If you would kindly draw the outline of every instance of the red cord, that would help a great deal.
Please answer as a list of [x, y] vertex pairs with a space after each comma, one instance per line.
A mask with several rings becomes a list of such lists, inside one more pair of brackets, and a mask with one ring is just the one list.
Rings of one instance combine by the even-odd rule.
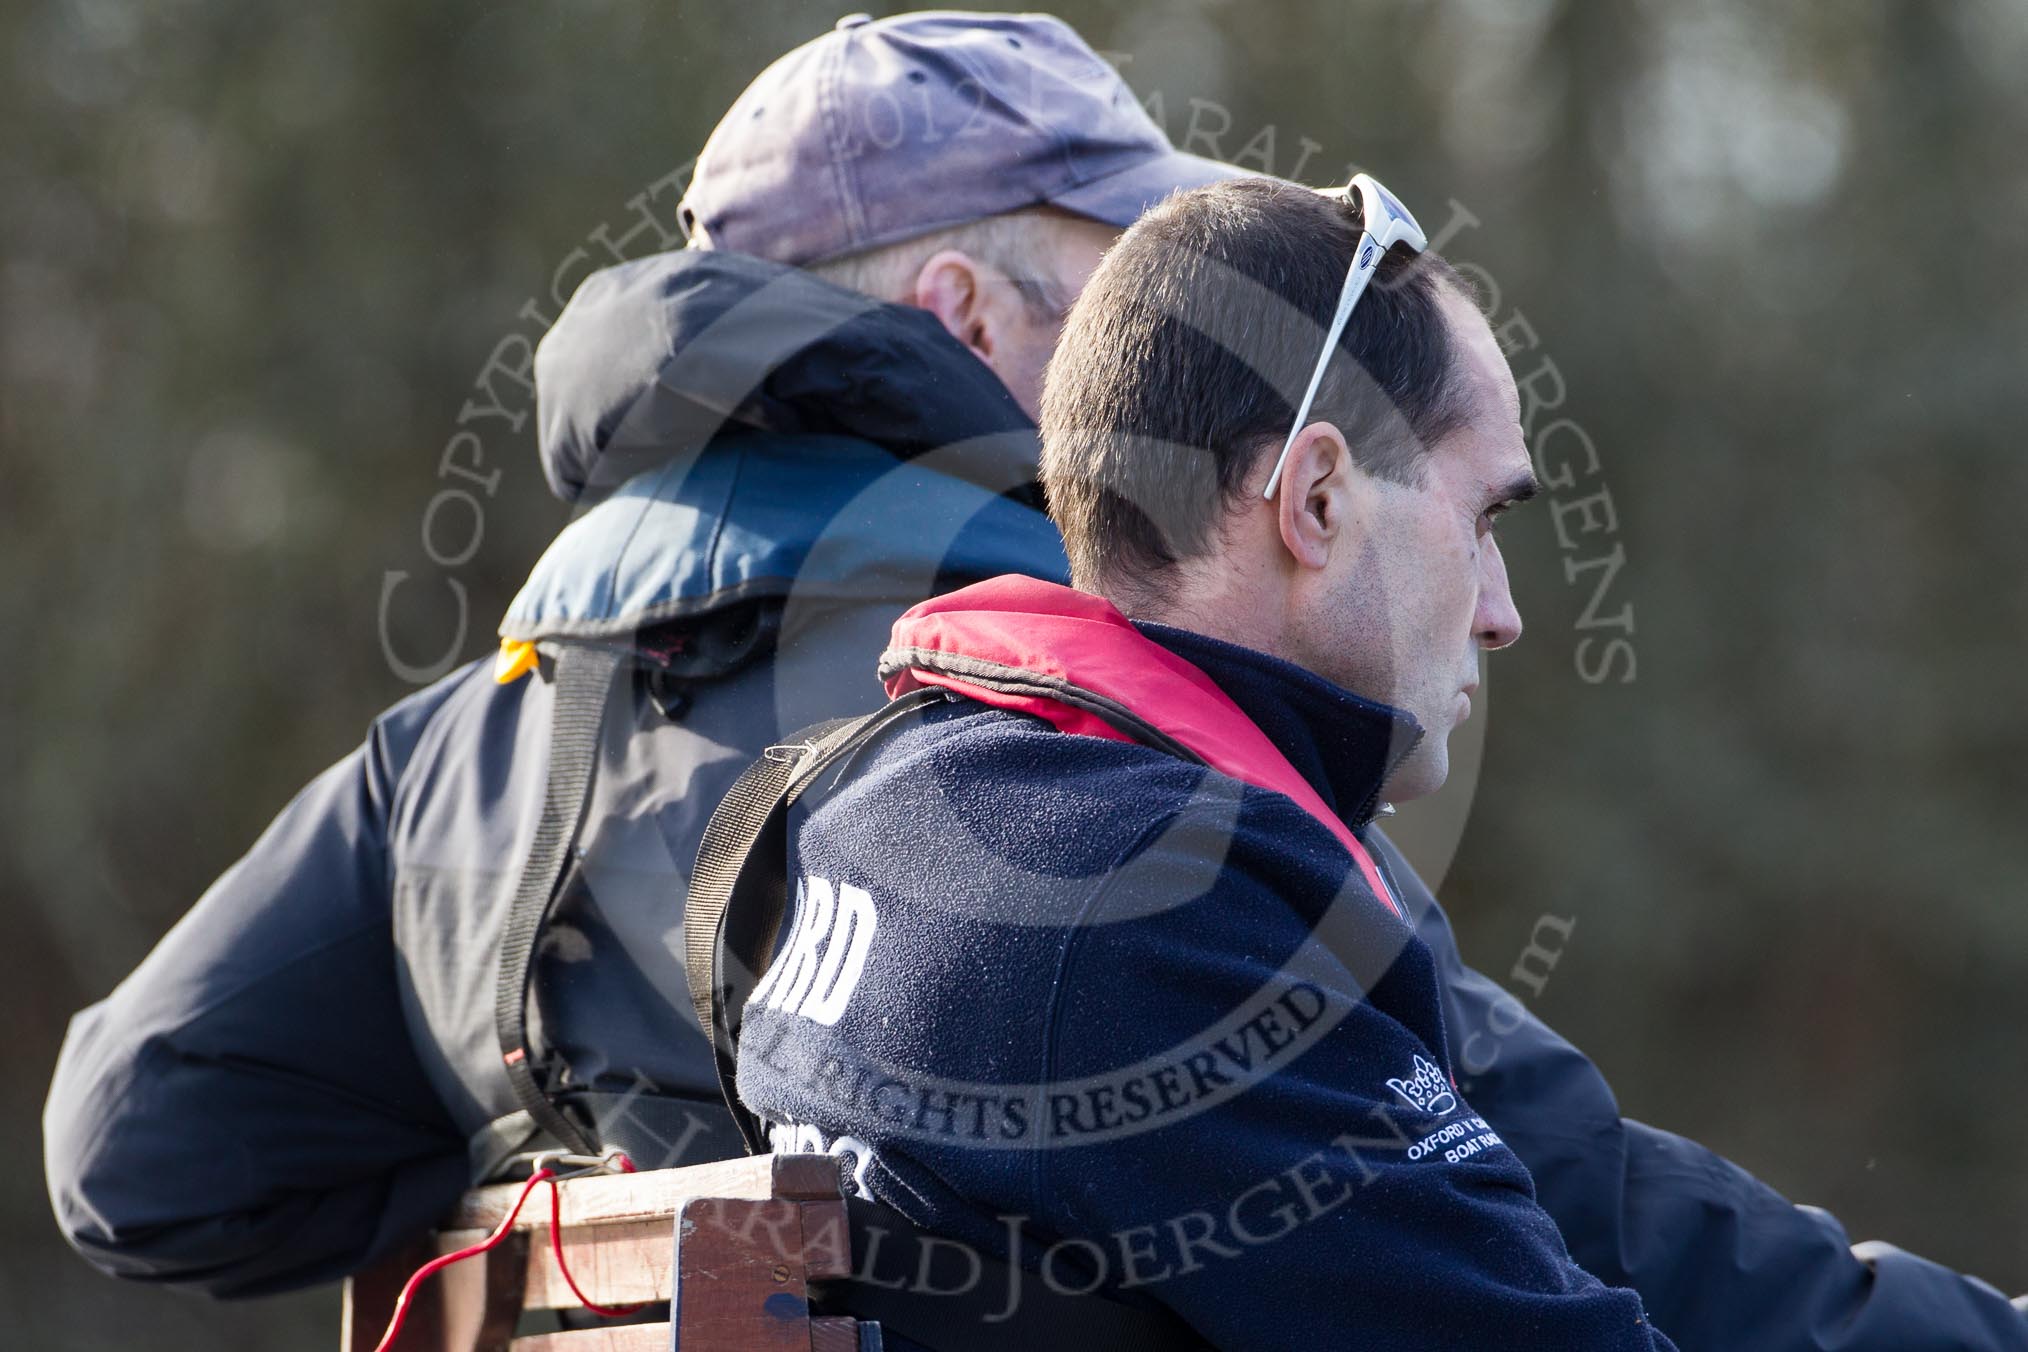
[[[597, 1305], [585, 1296], [568, 1270], [565, 1260], [561, 1237], [560, 1191], [552, 1179], [550, 1187], [552, 1221], [550, 1229], [551, 1245], [556, 1263], [572, 1293], [584, 1308], [601, 1317], [612, 1318], [633, 1314], [643, 1308], [644, 1304], [610, 1307]], [[623, 1172], [632, 1172], [632, 1166], [625, 1156], [619, 1156]]]
[[[498, 1227], [485, 1239], [465, 1248], [433, 1259], [411, 1275], [400, 1292], [387, 1328], [374, 1352], [389, 1352], [400, 1332], [416, 1292], [424, 1280], [455, 1263], [480, 1255], [496, 1247], [511, 1230], [529, 1196], [538, 1185], [549, 1182], [551, 1199], [551, 1245], [556, 1263], [571, 1291], [585, 1308], [602, 1317], [613, 1318], [638, 1312], [644, 1305], [609, 1307], [597, 1305], [585, 1297], [566, 1266], [561, 1239], [560, 1194], [553, 1169], [543, 1168], [533, 1174]], [[620, 1172], [634, 1172], [634, 1165], [625, 1155], [616, 1155], [615, 1164]]]

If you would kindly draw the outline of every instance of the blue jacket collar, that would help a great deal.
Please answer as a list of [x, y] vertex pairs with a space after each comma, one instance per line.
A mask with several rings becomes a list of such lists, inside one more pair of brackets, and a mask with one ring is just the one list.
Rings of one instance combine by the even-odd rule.
[[979, 579], [1014, 572], [1061, 582], [1069, 571], [1057, 530], [1045, 515], [966, 479], [937, 472], [926, 457], [900, 462], [876, 445], [854, 439], [752, 435], [720, 439], [706, 455], [677, 458], [630, 481], [559, 534], [510, 606], [499, 632], [508, 639], [623, 638], [642, 627], [757, 597], [794, 598], [797, 603], [908, 603]]
[[1037, 453], [1034, 426], [996, 375], [925, 310], [884, 303], [775, 263], [723, 251], [688, 250], [645, 257], [587, 277], [540, 345], [535, 358], [540, 449], [545, 473], [558, 497], [589, 504], [672, 454], [696, 451], [723, 436], [755, 431], [793, 437], [850, 438], [879, 445], [896, 459], [911, 459], [965, 443], [971, 478], [1039, 507], [1033, 484]]
[[924, 311], [881, 303], [765, 261], [716, 251], [682, 251], [625, 263], [589, 277], [541, 345], [536, 362], [542, 456], [552, 488], [587, 510], [560, 533], [510, 607], [499, 631], [509, 639], [604, 638], [756, 596], [902, 603], [1006, 571], [1063, 581], [1068, 569], [1056, 530], [1038, 508], [1035, 428], [996, 376]]

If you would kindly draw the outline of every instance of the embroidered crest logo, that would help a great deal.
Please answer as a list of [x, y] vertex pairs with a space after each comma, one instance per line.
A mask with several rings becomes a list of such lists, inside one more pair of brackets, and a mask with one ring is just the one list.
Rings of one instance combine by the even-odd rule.
[[1414, 1076], [1409, 1079], [1388, 1079], [1386, 1083], [1399, 1097], [1416, 1109], [1440, 1116], [1450, 1113], [1458, 1106], [1457, 1098], [1441, 1069], [1418, 1054], [1414, 1058]]

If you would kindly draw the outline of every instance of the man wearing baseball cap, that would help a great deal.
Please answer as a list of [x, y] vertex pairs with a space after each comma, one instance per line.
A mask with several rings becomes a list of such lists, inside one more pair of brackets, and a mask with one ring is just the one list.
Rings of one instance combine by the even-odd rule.
[[733, 105], [705, 146], [680, 213], [694, 243], [804, 266], [1041, 204], [1122, 229], [1170, 192], [1243, 175], [1245, 170], [1174, 149], [1115, 71], [1064, 23], [1044, 16], [925, 12], [875, 22], [862, 14], [841, 19], [833, 32], [788, 54], [764, 71]]
[[[536, 1143], [625, 1146], [645, 1168], [737, 1153], [683, 975], [676, 911], [705, 820], [741, 767], [789, 730], [880, 703], [863, 661], [912, 602], [1002, 572], [1065, 581], [1068, 567], [1033, 486], [1041, 373], [1070, 304], [1114, 234], [1167, 194], [1243, 172], [1175, 150], [1114, 71], [1061, 21], [1037, 15], [931, 13], [845, 20], [760, 73], [707, 140], [679, 214], [693, 247], [620, 265], [587, 279], [537, 355], [542, 463], [553, 490], [583, 511], [544, 555], [502, 624], [503, 660], [469, 665], [383, 714], [360, 751], [317, 778], [131, 978], [73, 1022], [46, 1109], [48, 1185], [70, 1241], [106, 1271], [234, 1295], [288, 1289], [353, 1271], [436, 1219], [460, 1190]], [[1841, 1230], [1693, 1144], [1623, 1119], [1591, 1063], [1461, 961], [1441, 910], [1382, 835], [1373, 836], [1443, 974], [1451, 1050], [1498, 1045], [1470, 1098], [1520, 1156], [1582, 1266], [1640, 1291], [1652, 1317], [1684, 1347], [2028, 1348], [2021, 1320], [1990, 1287], [1893, 1250], [1856, 1262]], [[589, 648], [617, 654], [581, 818], [567, 823], [573, 866], [534, 856], [564, 669]], [[524, 968], [502, 942], [523, 893], [537, 899]]]
[[[501, 659], [471, 663], [384, 713], [360, 750], [315, 779], [132, 976], [73, 1022], [46, 1105], [46, 1170], [56, 1216], [73, 1245], [106, 1272], [237, 1296], [289, 1289], [355, 1271], [441, 1217], [461, 1191], [537, 1145], [624, 1149], [644, 1168], [739, 1153], [684, 980], [679, 905], [704, 821], [741, 766], [789, 730], [878, 705], [882, 690], [858, 665], [903, 609], [926, 596], [1009, 570], [1062, 580], [1068, 566], [1034, 487], [1039, 379], [1066, 310], [1116, 230], [1169, 192], [1242, 172], [1175, 151], [1115, 73], [1065, 24], [1044, 16], [923, 14], [876, 22], [852, 17], [763, 71], [709, 137], [680, 211], [694, 247], [618, 265], [585, 281], [536, 360], [542, 465], [557, 495], [583, 509], [538, 562], [503, 622]], [[538, 848], [546, 804], [581, 801], [555, 853]]]

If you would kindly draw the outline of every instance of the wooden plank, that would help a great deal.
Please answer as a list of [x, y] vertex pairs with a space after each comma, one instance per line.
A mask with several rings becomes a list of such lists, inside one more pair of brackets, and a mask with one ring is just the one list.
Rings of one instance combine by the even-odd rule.
[[[566, 1264], [579, 1286], [595, 1303], [609, 1306], [668, 1300], [673, 1292], [674, 1242], [673, 1218], [659, 1219], [564, 1232]], [[578, 1303], [555, 1261], [546, 1230], [537, 1233], [528, 1257], [526, 1308], [575, 1308]]]
[[[674, 1231], [687, 1233], [694, 1277], [684, 1296], [691, 1318], [701, 1322], [698, 1344], [767, 1352], [811, 1352], [806, 1281], [850, 1272], [849, 1238], [836, 1161], [826, 1155], [760, 1156], [643, 1174], [589, 1176], [560, 1183], [566, 1262], [586, 1295], [599, 1304], [620, 1305], [672, 1299], [683, 1260]], [[405, 1328], [401, 1348], [449, 1352], [505, 1349], [519, 1308], [574, 1308], [578, 1303], [549, 1249], [549, 1200], [541, 1188], [530, 1195], [508, 1240], [490, 1255], [448, 1268], [424, 1285]], [[370, 1352], [381, 1334], [401, 1283], [427, 1258], [469, 1247], [496, 1228], [523, 1189], [521, 1184], [502, 1184], [467, 1193], [443, 1230], [348, 1283], [342, 1333], [346, 1352]], [[630, 1349], [652, 1345], [667, 1346], [672, 1331], [667, 1325], [586, 1330], [513, 1345], [517, 1349]], [[828, 1344], [844, 1336], [835, 1325], [824, 1335]]]
[[[673, 1227], [671, 1217], [625, 1220], [612, 1213], [573, 1229], [567, 1209], [564, 1246], [567, 1264], [586, 1294], [599, 1304], [625, 1304], [669, 1300], [673, 1292]], [[785, 1231], [776, 1239], [763, 1227], [759, 1233], [786, 1257], [800, 1252], [814, 1280], [850, 1274], [849, 1233], [835, 1166], [822, 1156], [802, 1156], [801, 1163], [769, 1169], [771, 1187], [805, 1195], [825, 1195], [835, 1200], [801, 1204], [819, 1210], [796, 1231]], [[572, 1308], [578, 1303], [554, 1261], [547, 1234], [547, 1207], [538, 1194], [525, 1209], [516, 1230], [536, 1214], [543, 1222], [531, 1225], [526, 1282], [527, 1308]], [[434, 1253], [450, 1253], [480, 1240], [486, 1232], [475, 1229], [440, 1232], [434, 1239]], [[599, 1204], [623, 1215], [623, 1206], [608, 1195]], [[570, 1200], [569, 1190], [605, 1178], [566, 1182], [566, 1206]], [[794, 1233], [803, 1233], [804, 1250], [795, 1250]]]
[[[670, 1299], [673, 1288], [673, 1225], [669, 1217], [565, 1230], [564, 1247], [567, 1266], [584, 1292], [600, 1305], [629, 1304]], [[529, 1240], [525, 1271], [525, 1307], [531, 1309], [575, 1308], [579, 1303], [557, 1266], [546, 1226], [524, 1233]], [[441, 1232], [433, 1238], [433, 1253], [448, 1254], [484, 1238], [482, 1231]]]
[[[772, 1161], [773, 1197], [802, 1201], [818, 1201], [839, 1198], [842, 1194], [838, 1158], [829, 1154], [810, 1153], [776, 1155], [765, 1157]], [[699, 1192], [700, 1197], [720, 1194]]]
[[672, 1345], [672, 1327], [668, 1322], [644, 1325], [629, 1325], [534, 1335], [516, 1340], [512, 1345], [512, 1352], [668, 1352]]
[[[506, 1352], [523, 1305], [524, 1276], [528, 1265], [528, 1235], [518, 1233], [507, 1236], [494, 1250], [439, 1271], [419, 1286], [392, 1352]], [[426, 1242], [402, 1249], [382, 1263], [348, 1281], [341, 1324], [341, 1347], [347, 1352], [372, 1352], [385, 1332], [402, 1285], [434, 1255], [434, 1246]]]
[[802, 1259], [801, 1207], [794, 1201], [708, 1198], [685, 1203], [675, 1224], [679, 1295], [674, 1313], [679, 1346], [700, 1349], [738, 1349], [742, 1352], [811, 1352], [807, 1278]]
[[[773, 1156], [754, 1156], [675, 1169], [629, 1174], [594, 1175], [560, 1182], [564, 1226], [621, 1222], [673, 1216], [687, 1198], [709, 1196], [762, 1199], [774, 1194], [776, 1171]], [[488, 1232], [497, 1227], [523, 1189], [520, 1183], [491, 1185], [468, 1192], [440, 1227], [445, 1230], [476, 1230]], [[549, 1224], [549, 1202], [540, 1188], [530, 1198], [517, 1221], [517, 1229]], [[807, 1165], [791, 1171], [798, 1180], [809, 1177]]]
[[853, 1271], [849, 1218], [844, 1200], [802, 1203], [803, 1255], [808, 1278], [812, 1281], [849, 1277]]
[[[759, 1200], [773, 1196], [798, 1200], [821, 1200], [840, 1196], [837, 1158], [822, 1153], [748, 1157], [674, 1169], [630, 1174], [588, 1176], [559, 1183], [564, 1227], [673, 1217], [683, 1202], [696, 1196]], [[474, 1230], [488, 1232], [497, 1227], [521, 1192], [522, 1184], [495, 1184], [468, 1192], [440, 1228], [451, 1231]], [[517, 1219], [516, 1229], [548, 1224], [549, 1204], [539, 1188]]]

